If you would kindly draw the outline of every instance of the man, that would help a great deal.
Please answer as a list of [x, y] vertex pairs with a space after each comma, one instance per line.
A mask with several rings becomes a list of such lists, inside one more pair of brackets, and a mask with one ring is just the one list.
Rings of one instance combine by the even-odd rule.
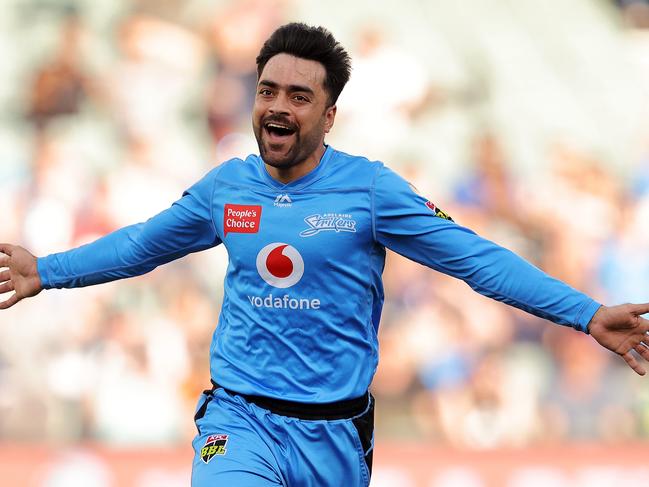
[[5, 309], [43, 289], [86, 286], [142, 274], [165, 262], [224, 243], [229, 254], [222, 310], [210, 351], [213, 388], [202, 395], [197, 406], [192, 484], [198, 487], [218, 485], [255, 486], [363, 486], [369, 484], [373, 444], [373, 397], [367, 392], [378, 362], [377, 330], [383, 301], [382, 274], [386, 247], [437, 270], [461, 278], [480, 293], [592, 335], [601, 345], [621, 355], [631, 368], [641, 375], [645, 373], [632, 351], [649, 360], [645, 339], [649, 323], [639, 316], [649, 311], [649, 304], [606, 307], [545, 274], [507, 250], [481, 238], [455, 222], [383, 164], [339, 152], [323, 142], [335, 122], [337, 98], [350, 75], [350, 57], [326, 29], [289, 23], [273, 33], [257, 56], [258, 80], [252, 122], [261, 155], [227, 161], [209, 172], [168, 209], [145, 222], [118, 230], [87, 246], [37, 259], [21, 247], [1, 244], [0, 292], [15, 291], [0, 306]]

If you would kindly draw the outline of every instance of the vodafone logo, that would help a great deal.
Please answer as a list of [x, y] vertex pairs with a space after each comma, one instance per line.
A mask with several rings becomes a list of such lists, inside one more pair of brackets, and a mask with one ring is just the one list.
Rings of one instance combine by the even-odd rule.
[[[265, 282], [276, 288], [288, 288], [300, 281], [304, 272], [304, 261], [297, 249], [286, 243], [276, 242], [265, 246], [259, 252], [256, 259], [256, 264], [258, 272]], [[247, 295], [247, 297], [252, 307], [260, 309], [264, 308], [290, 310], [320, 310], [322, 305], [319, 298], [301, 296], [297, 297], [286, 294], [275, 295], [271, 292], [264, 296]]]
[[304, 272], [304, 261], [298, 251], [293, 247], [285, 243], [271, 243], [260, 250], [257, 256], [256, 261], [257, 270], [264, 281], [273, 286], [279, 288], [287, 288], [296, 284], [301, 278]]

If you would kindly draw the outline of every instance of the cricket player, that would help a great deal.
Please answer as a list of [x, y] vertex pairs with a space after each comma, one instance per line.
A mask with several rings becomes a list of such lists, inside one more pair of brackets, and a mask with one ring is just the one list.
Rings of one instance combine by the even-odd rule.
[[374, 399], [368, 391], [378, 363], [377, 333], [384, 297], [382, 278], [386, 247], [426, 266], [461, 279], [477, 292], [592, 336], [599, 344], [620, 355], [636, 373], [645, 374], [634, 353], [649, 360], [647, 333], [649, 322], [639, 315], [649, 312], [649, 304], [629, 304], [607, 307], [551, 277], [510, 252], [458, 224], [432, 202], [417, 194], [406, 181], [382, 164], [336, 150], [324, 142], [336, 119], [336, 101], [350, 74], [350, 56], [326, 29], [294, 23], [279, 27], [264, 44], [257, 58], [258, 79], [252, 122], [260, 154], [224, 161], [191, 187], [172, 206], [142, 223], [128, 226], [79, 248], [38, 258], [19, 246], [0, 243], [0, 293], [11, 293], [0, 304], [2, 310], [45, 289], [81, 287], [144, 274], [169, 261], [222, 244], [226, 246], [229, 257], [222, 308], [210, 349], [212, 388], [204, 392], [197, 403], [192, 480], [193, 487], [368, 486], [372, 469]]

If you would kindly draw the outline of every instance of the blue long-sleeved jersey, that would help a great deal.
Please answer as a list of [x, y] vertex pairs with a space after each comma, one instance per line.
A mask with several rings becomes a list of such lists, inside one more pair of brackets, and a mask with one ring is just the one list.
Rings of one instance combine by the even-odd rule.
[[209, 172], [168, 209], [145, 222], [120, 229], [86, 246], [38, 259], [38, 269], [44, 288], [80, 287], [143, 274], [168, 261], [224, 243], [229, 255], [222, 308], [210, 349], [212, 378], [224, 387], [238, 392], [304, 402], [324, 403], [357, 397], [366, 392], [378, 364], [377, 332], [384, 298], [382, 279], [386, 247], [433, 269], [462, 279], [476, 291], [555, 322], [584, 331], [600, 304], [544, 273], [507, 250], [450, 221], [434, 205], [412, 190], [407, 182], [380, 163], [327, 148], [319, 165], [311, 173], [286, 185], [274, 180], [267, 172], [260, 156], [229, 160]]

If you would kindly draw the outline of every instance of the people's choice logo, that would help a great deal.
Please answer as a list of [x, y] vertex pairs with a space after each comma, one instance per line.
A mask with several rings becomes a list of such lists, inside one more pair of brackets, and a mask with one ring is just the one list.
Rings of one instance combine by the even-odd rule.
[[301, 278], [304, 272], [304, 262], [299, 252], [293, 247], [285, 243], [272, 243], [267, 245], [258, 253], [256, 261], [257, 270], [264, 281], [273, 286], [279, 288], [287, 288], [296, 284]]
[[258, 233], [259, 231], [262, 207], [258, 205], [225, 204], [224, 209], [224, 217], [223, 224], [225, 237], [230, 233]]

